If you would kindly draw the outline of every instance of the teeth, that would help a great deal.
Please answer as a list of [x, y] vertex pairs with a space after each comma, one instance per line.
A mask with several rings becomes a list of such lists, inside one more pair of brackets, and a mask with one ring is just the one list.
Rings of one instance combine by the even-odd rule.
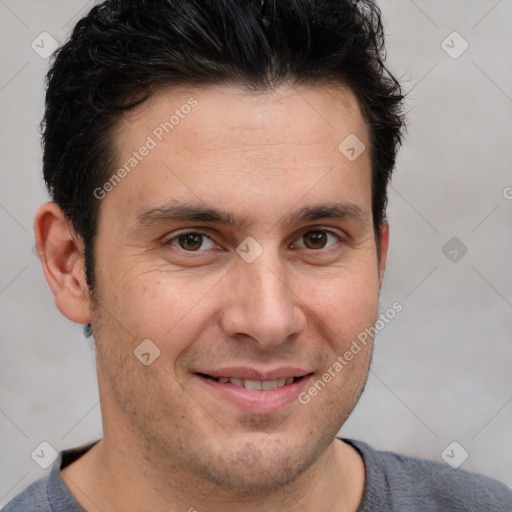
[[249, 390], [261, 390], [262, 388], [262, 382], [260, 381], [252, 380], [248, 379], [244, 379], [245, 383], [245, 388]]
[[276, 380], [272, 380], [270, 381], [264, 381], [260, 384], [262, 385], [261, 388], [263, 390], [273, 390], [277, 389], [278, 385], [278, 381]]
[[264, 391], [272, 390], [294, 383], [294, 377], [282, 378], [276, 379], [274, 380], [262, 381], [247, 379], [243, 379], [223, 377], [220, 377], [216, 379], [220, 383], [224, 384], [228, 382], [238, 387], [244, 387], [248, 390], [266, 390]]

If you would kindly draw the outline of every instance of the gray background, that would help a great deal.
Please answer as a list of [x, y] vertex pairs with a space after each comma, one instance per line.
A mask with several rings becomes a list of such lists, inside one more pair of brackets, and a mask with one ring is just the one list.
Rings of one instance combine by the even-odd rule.
[[[511, 346], [512, 318], [511, 225], [512, 201], [511, 149], [512, 90], [510, 61], [512, 1], [381, 0], [384, 17], [390, 66], [408, 91], [409, 129], [390, 191], [391, 248], [381, 302], [382, 312], [397, 300], [405, 309], [378, 335], [373, 366], [365, 392], [354, 413], [341, 431], [343, 435], [364, 440], [377, 447], [440, 460], [443, 450], [454, 441], [459, 442], [452, 455], [459, 459], [464, 448], [470, 455], [461, 467], [493, 476], [512, 486], [512, 350]], [[35, 254], [32, 223], [37, 206], [47, 199], [41, 177], [41, 152], [37, 127], [43, 112], [43, 77], [49, 63], [31, 48], [31, 42], [44, 30], [63, 43], [77, 19], [93, 4], [77, 0], [0, 0], [1, 68], [0, 73], [1, 173], [0, 212], [1, 234], [0, 300], [2, 321], [0, 423], [1, 434], [0, 504], [4, 504], [32, 481], [46, 473], [32, 461], [30, 453], [44, 440], [59, 450], [98, 438], [102, 434], [92, 351], [79, 326], [59, 315]], [[440, 45], [455, 30], [469, 43], [469, 48], [455, 60]], [[468, 248], [466, 254], [453, 263], [441, 250], [454, 235]], [[461, 49], [461, 40], [448, 38], [452, 53]]]

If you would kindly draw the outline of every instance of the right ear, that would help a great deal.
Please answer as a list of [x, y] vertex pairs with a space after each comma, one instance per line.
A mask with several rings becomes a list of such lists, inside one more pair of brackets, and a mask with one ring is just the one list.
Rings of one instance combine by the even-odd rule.
[[55, 303], [60, 312], [69, 319], [79, 324], [89, 324], [91, 319], [89, 295], [85, 275], [85, 268], [83, 256], [83, 244], [80, 238], [75, 235], [70, 223], [58, 205], [53, 202], [47, 202], [38, 209], [34, 221], [34, 230], [37, 251], [41, 262], [46, 279], [55, 297]]

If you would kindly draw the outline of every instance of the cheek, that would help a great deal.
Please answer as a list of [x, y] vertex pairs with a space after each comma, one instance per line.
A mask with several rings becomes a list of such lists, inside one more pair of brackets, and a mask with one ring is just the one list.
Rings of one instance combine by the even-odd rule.
[[[101, 283], [100, 297], [111, 317], [106, 319], [114, 331], [121, 327], [136, 340], [150, 339], [173, 360], [204, 332], [213, 326], [207, 324], [216, 320], [215, 312], [226, 299], [226, 288], [229, 284], [230, 276], [223, 280], [224, 271], [205, 273], [170, 270], [164, 265], [148, 265], [147, 261], [138, 262], [132, 258], [124, 260], [120, 258], [115, 260], [103, 259], [108, 263], [97, 270], [97, 283]], [[346, 344], [375, 321], [378, 304], [378, 288], [377, 267], [368, 251], [362, 251], [359, 256], [351, 258], [345, 265], [329, 269], [328, 275], [325, 269], [319, 268], [295, 273], [293, 292], [297, 297], [296, 308], [303, 308], [310, 329], [320, 331], [322, 340], [327, 340], [336, 353], [344, 352]]]
[[178, 353], [185, 348], [191, 340], [196, 339], [202, 328], [201, 322], [205, 320], [205, 302], [219, 278], [218, 276], [198, 277], [170, 271], [163, 268], [144, 268], [140, 265], [125, 271], [117, 270], [116, 275], [112, 272], [104, 289], [109, 290], [104, 300], [115, 314], [116, 320], [132, 335], [142, 340], [149, 337], [161, 350]]
[[352, 268], [339, 273], [338, 277], [323, 281], [317, 281], [317, 286], [305, 288], [301, 292], [302, 296], [309, 298], [305, 302], [312, 310], [320, 328], [324, 333], [325, 339], [331, 340], [331, 346], [337, 353], [345, 350], [347, 345], [367, 328], [373, 325], [377, 317], [379, 289], [377, 278], [377, 268], [370, 265], [365, 265], [357, 269]]

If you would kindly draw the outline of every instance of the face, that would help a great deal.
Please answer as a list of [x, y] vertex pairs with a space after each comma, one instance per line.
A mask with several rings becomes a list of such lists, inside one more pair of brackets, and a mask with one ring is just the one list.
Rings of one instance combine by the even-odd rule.
[[[354, 407], [366, 382], [372, 346], [369, 342], [338, 372], [332, 368], [361, 332], [375, 322], [388, 233], [382, 231], [383, 251], [378, 262], [371, 208], [371, 175], [369, 150], [351, 162], [337, 146], [352, 133], [369, 148], [369, 134], [354, 95], [343, 89], [282, 87], [276, 91], [254, 95], [229, 87], [163, 90], [121, 120], [115, 134], [117, 160], [118, 178], [100, 190], [100, 217], [95, 250], [96, 300], [90, 307], [96, 344], [105, 441], [127, 443], [139, 457], [149, 457], [161, 471], [177, 469], [230, 489], [260, 492], [280, 487], [306, 470], [324, 452]], [[320, 379], [316, 394], [308, 391]], [[331, 367], [331, 379], [321, 378]]]

